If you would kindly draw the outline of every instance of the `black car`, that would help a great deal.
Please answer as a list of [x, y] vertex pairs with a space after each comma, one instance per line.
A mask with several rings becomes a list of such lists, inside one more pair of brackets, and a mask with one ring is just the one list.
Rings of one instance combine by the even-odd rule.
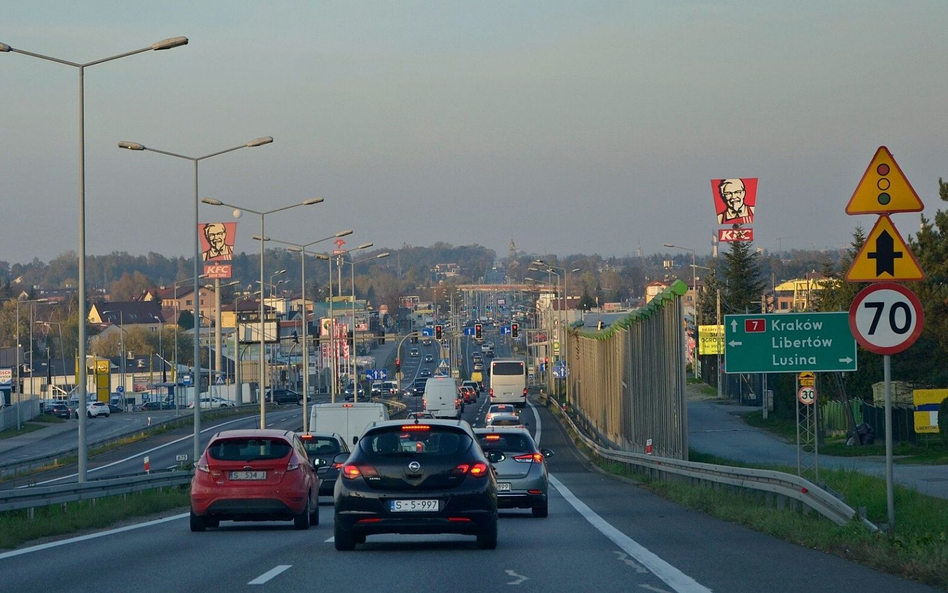
[[342, 474], [335, 486], [334, 543], [336, 550], [351, 550], [369, 535], [394, 533], [417, 534], [448, 533], [477, 536], [478, 548], [493, 549], [497, 546], [498, 512], [497, 485], [488, 458], [482, 450], [469, 424], [462, 421], [416, 419], [412, 421], [389, 421], [376, 423], [363, 434], [351, 455], [340, 454], [333, 461], [343, 463]]
[[335, 433], [301, 433], [300, 438], [311, 462], [318, 459], [320, 463], [316, 473], [320, 480], [319, 496], [332, 496], [335, 484], [339, 474], [342, 464], [333, 462], [336, 455], [350, 453], [349, 448], [342, 437]]
[[424, 368], [419, 370], [419, 372], [418, 376], [421, 377], [429, 377], [433, 374], [432, 373], [431, 369], [427, 368]]
[[141, 411], [147, 411], [170, 410], [175, 408], [173, 401], [151, 401], [143, 403], [139, 409]]
[[62, 419], [69, 419], [71, 416], [71, 412], [68, 406], [62, 402], [52, 402], [44, 404], [42, 413], [49, 414]]
[[412, 387], [414, 396], [423, 396], [427, 382], [427, 379], [416, 379]]
[[272, 403], [283, 404], [287, 404], [291, 403], [295, 404], [302, 405], [302, 395], [295, 391], [288, 389], [276, 389], [274, 390], [269, 390], [268, 389], [266, 399]]

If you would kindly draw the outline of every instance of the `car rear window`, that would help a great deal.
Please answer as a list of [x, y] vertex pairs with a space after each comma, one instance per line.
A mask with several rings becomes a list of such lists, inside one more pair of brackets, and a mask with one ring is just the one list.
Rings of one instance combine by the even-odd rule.
[[399, 455], [450, 456], [466, 450], [472, 445], [472, 441], [466, 433], [453, 430], [419, 424], [414, 424], [387, 430], [378, 431], [367, 434], [359, 442], [359, 446], [371, 456], [395, 456]]
[[235, 438], [219, 440], [210, 445], [208, 451], [212, 458], [222, 461], [243, 461], [281, 459], [290, 453], [291, 446], [287, 441], [280, 439], [252, 438]]
[[494, 449], [498, 449], [504, 452], [533, 452], [534, 448], [531, 440], [524, 435], [520, 434], [487, 433], [478, 435], [478, 440], [483, 450]]
[[333, 455], [341, 452], [338, 442], [335, 439], [323, 438], [302, 439], [304, 448], [309, 456], [320, 456]]

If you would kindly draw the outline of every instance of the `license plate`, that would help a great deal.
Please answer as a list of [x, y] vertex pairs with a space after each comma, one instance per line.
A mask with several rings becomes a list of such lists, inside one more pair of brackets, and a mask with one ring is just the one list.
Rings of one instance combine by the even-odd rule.
[[232, 471], [230, 474], [230, 480], [266, 480], [266, 471]]
[[439, 509], [439, 500], [433, 499], [422, 500], [414, 499], [412, 500], [394, 500], [390, 501], [390, 508], [392, 512], [437, 512]]
[[511, 483], [498, 483], [497, 485], [500, 492], [510, 491], [511, 487]]

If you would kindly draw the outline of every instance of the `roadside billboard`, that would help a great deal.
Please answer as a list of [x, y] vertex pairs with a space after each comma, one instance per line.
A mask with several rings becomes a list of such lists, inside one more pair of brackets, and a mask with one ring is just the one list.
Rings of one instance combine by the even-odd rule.
[[208, 223], [199, 223], [198, 228], [201, 244], [202, 259], [204, 263], [204, 273], [207, 278], [222, 279], [230, 279], [232, 275], [232, 268], [231, 261], [233, 257], [236, 232], [236, 222], [212, 222]]

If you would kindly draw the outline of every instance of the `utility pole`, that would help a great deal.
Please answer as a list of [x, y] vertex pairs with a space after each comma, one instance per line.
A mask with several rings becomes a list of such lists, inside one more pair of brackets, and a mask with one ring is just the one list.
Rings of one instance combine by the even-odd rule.
[[[721, 330], [719, 337], [719, 341], [723, 342], [723, 321], [721, 315], [721, 291], [718, 287], [716, 297], [716, 324]], [[721, 356], [720, 352], [721, 348], [719, 343], [717, 358], [717, 363], [716, 367], [717, 375], [717, 395], [719, 399], [723, 397], [722, 390], [722, 385]]]

